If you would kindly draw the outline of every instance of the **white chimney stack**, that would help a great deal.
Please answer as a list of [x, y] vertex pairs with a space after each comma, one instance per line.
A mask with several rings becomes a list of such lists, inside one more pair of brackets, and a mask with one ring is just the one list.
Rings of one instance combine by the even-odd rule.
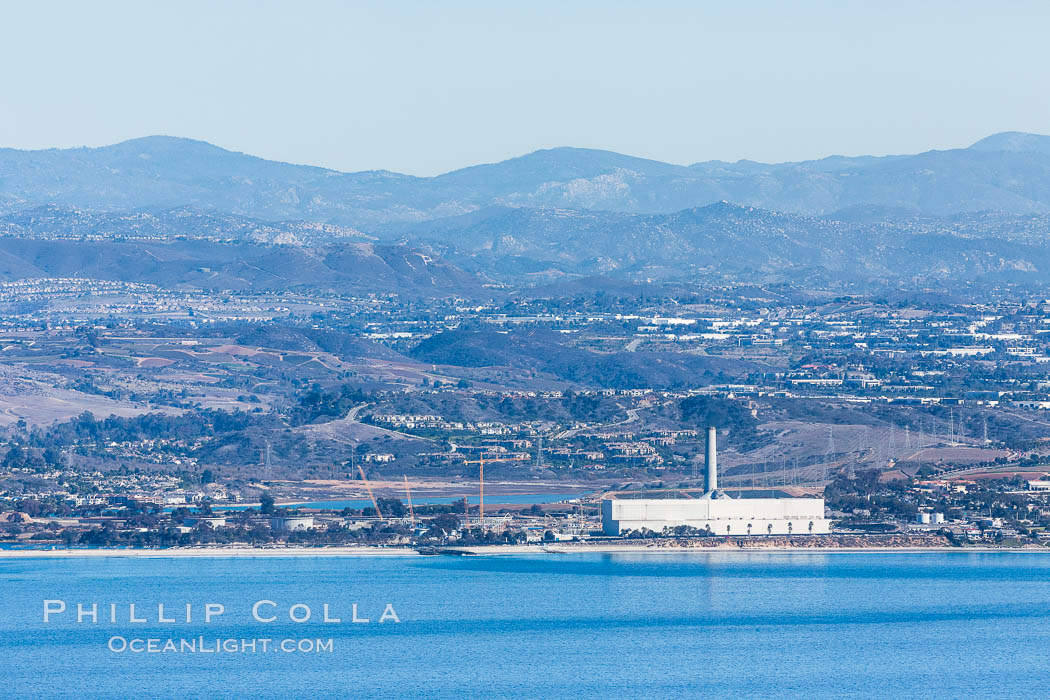
[[716, 429], [713, 425], [707, 428], [706, 455], [705, 493], [711, 493], [717, 490], [717, 464]]

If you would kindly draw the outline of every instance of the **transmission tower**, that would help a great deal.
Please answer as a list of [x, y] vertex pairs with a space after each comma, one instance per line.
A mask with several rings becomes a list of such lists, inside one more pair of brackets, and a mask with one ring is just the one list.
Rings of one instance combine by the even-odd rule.
[[829, 463], [835, 453], [835, 445], [833, 431], [833, 427], [829, 425], [828, 432], [828, 443], [827, 448], [823, 462], [823, 480], [827, 482], [829, 474]]

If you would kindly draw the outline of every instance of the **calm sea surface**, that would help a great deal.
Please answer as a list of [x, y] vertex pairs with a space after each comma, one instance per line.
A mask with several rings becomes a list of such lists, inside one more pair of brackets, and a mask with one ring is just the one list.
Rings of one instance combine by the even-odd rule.
[[[366, 698], [430, 697], [614, 698], [733, 697], [1046, 697], [1050, 689], [1050, 555], [993, 553], [897, 554], [718, 553], [702, 555], [554, 555], [506, 557], [59, 559], [0, 559], [0, 697], [139, 697]], [[109, 651], [111, 638], [195, 640], [203, 634], [208, 649], [216, 639], [332, 640], [332, 652], [140, 653]], [[99, 624], [75, 623], [77, 603], [99, 603]], [[68, 611], [43, 622], [43, 600], [65, 600]], [[299, 625], [288, 620], [288, 608], [296, 603], [310, 607], [312, 619]], [[260, 607], [261, 617], [277, 614], [277, 622], [253, 621], [251, 606], [261, 599], [278, 604]], [[226, 613], [205, 624], [204, 603], [223, 603]], [[376, 622], [389, 602], [402, 622]], [[178, 623], [157, 622], [157, 603], [178, 618]], [[129, 623], [127, 602], [149, 621]], [[324, 603], [340, 624], [320, 622]], [[368, 623], [350, 623], [353, 602]], [[118, 603], [118, 622], [109, 622], [109, 603]], [[193, 622], [183, 622], [186, 602], [192, 604]]]

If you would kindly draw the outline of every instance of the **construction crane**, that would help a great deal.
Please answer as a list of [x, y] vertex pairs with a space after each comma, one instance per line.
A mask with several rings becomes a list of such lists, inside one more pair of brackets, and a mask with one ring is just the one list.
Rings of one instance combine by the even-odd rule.
[[375, 509], [377, 516], [380, 520], [384, 520], [368, 480], [363, 469], [359, 463], [357, 467], [372, 503]]
[[482, 454], [478, 460], [464, 460], [465, 464], [479, 464], [479, 506], [478, 525], [483, 527], [484, 517], [484, 467], [485, 463], [516, 461], [521, 461], [526, 458], [518, 456], [512, 457], [486, 457]]
[[409, 510], [412, 523], [415, 524], [416, 520], [410, 492], [409, 483], [407, 479], [407, 475], [403, 475], [405, 488], [406, 493], [407, 503]]

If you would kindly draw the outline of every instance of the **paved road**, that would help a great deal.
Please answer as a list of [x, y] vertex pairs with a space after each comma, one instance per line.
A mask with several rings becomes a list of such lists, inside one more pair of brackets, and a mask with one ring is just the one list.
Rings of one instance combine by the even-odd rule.
[[369, 424], [361, 423], [357, 418], [360, 412], [370, 404], [363, 403], [353, 406], [344, 417], [325, 423], [307, 426], [304, 431], [323, 435], [328, 438], [348, 444], [356, 444], [358, 440], [346, 440], [339, 434], [340, 430], [357, 426], [367, 430], [407, 439], [433, 442], [433, 440]]
[[615, 422], [592, 427], [568, 429], [556, 435], [554, 439], [564, 439], [573, 437], [583, 430], [597, 430], [626, 425], [638, 421], [639, 419], [638, 409], [631, 408], [629, 409], [624, 408], [621, 404], [617, 403], [617, 406], [624, 409], [627, 417], [623, 420]]

